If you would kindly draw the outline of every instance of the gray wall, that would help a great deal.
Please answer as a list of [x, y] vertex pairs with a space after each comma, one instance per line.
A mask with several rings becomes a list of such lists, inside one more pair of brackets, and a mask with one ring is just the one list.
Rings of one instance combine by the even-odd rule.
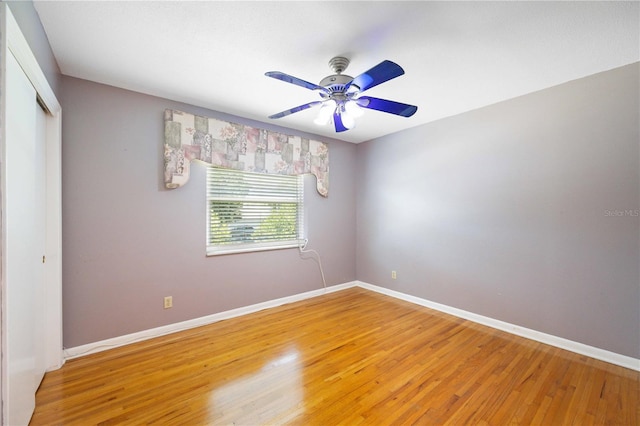
[[[62, 80], [63, 136], [63, 287], [64, 347], [71, 347], [321, 288], [322, 282], [318, 264], [313, 260], [302, 260], [297, 249], [205, 257], [205, 167], [194, 165], [190, 181], [183, 188], [165, 191], [162, 184], [164, 109], [171, 108], [293, 134], [297, 133], [199, 108], [65, 76]], [[308, 207], [307, 224], [309, 246], [320, 253], [328, 286], [355, 280], [355, 185], [354, 176], [356, 145], [324, 139], [330, 146], [330, 186], [328, 198], [320, 197], [315, 188], [315, 177], [305, 179], [305, 202]], [[173, 309], [163, 310], [163, 296], [173, 295]]]
[[[359, 280], [632, 357], [640, 357], [639, 196], [639, 67], [637, 63], [358, 145], [357, 274]], [[391, 280], [390, 270], [397, 270], [397, 280]]]

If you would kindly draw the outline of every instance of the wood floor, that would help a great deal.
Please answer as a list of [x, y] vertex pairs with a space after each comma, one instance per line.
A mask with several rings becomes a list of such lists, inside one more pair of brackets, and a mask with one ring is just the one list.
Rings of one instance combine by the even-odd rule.
[[38, 392], [32, 425], [138, 425], [143, 424], [194, 425], [214, 424], [229, 425], [288, 424], [313, 425], [441, 425], [496, 425], [519, 424], [554, 425], [639, 425], [640, 408], [640, 377], [638, 372], [551, 347], [359, 288], [353, 288], [198, 328], [68, 361], [62, 369], [47, 374]]

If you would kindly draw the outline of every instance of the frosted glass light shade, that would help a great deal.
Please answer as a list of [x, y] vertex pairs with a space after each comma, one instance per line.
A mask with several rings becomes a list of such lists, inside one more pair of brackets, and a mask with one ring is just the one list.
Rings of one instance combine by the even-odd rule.
[[355, 118], [360, 117], [364, 114], [363, 110], [355, 100], [350, 100], [345, 103], [345, 111], [350, 115]]
[[334, 100], [329, 100], [324, 103], [321, 107], [316, 118], [315, 117], [314, 123], [318, 125], [324, 125], [328, 124], [336, 108], [336, 104]]

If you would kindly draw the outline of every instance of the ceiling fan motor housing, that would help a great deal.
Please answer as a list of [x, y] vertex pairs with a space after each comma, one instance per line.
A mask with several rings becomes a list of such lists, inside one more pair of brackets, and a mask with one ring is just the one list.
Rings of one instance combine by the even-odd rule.
[[328, 63], [330, 67], [336, 74], [326, 77], [320, 81], [319, 85], [327, 89], [330, 93], [330, 95], [326, 97], [336, 100], [342, 100], [346, 99], [346, 85], [353, 80], [353, 77], [341, 74], [348, 66], [350, 62], [348, 58], [338, 56], [331, 59]]
[[346, 75], [340, 74], [337, 74], [326, 77], [320, 81], [319, 85], [326, 88], [330, 91], [332, 95], [337, 95], [345, 93], [346, 86], [349, 82], [353, 80], [353, 77]]

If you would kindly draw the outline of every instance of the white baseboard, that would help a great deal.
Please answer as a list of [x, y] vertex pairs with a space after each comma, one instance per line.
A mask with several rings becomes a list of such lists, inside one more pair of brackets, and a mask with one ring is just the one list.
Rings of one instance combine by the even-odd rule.
[[341, 284], [260, 303], [185, 321], [112, 338], [75, 347], [69, 348], [63, 350], [65, 360], [71, 359], [145, 340], [213, 323], [219, 321], [236, 317], [294, 302], [341, 290], [352, 287], [357, 286], [357, 282], [350, 282]]
[[357, 286], [372, 291], [432, 309], [529, 339], [637, 371], [640, 371], [640, 359], [619, 354], [566, 339], [491, 318], [385, 288], [359, 281], [354, 281], [260, 303], [181, 322], [75, 347], [64, 350], [64, 356], [66, 360], [90, 354], [192, 328], [248, 314], [270, 308]]
[[356, 280], [356, 285], [363, 288], [445, 313], [506, 332], [566, 350], [640, 372], [640, 359], [619, 354], [570, 340], [512, 324], [445, 305], [385, 288], [362, 282]]

